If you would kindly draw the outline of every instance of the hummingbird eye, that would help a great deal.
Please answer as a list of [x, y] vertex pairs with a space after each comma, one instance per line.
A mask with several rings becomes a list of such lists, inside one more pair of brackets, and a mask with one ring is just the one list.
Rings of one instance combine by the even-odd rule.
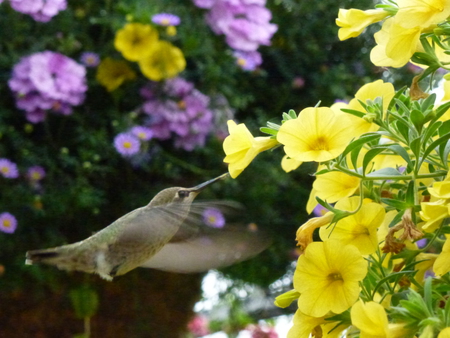
[[185, 190], [182, 190], [178, 191], [178, 196], [181, 198], [185, 198], [189, 196], [189, 191]]

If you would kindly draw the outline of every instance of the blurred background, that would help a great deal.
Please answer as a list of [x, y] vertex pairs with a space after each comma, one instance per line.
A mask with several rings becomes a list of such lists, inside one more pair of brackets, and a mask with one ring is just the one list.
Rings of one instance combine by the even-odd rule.
[[[303, 0], [164, 0], [105, 0], [65, 1], [4, 0], [0, 5], [0, 213], [6, 227], [0, 228], [0, 337], [88, 337], [127, 337], [198, 337], [220, 331], [233, 338], [246, 329], [249, 337], [275, 337], [273, 318], [293, 311], [274, 307], [273, 298], [291, 288], [292, 265], [296, 260], [295, 231], [307, 218], [305, 207], [312, 181], [313, 165], [304, 165], [287, 175], [280, 167], [281, 151], [262, 153], [238, 178], [221, 181], [203, 191], [199, 199], [236, 201], [246, 206], [240, 221], [271, 233], [273, 244], [257, 257], [209, 275], [203, 293], [201, 284], [205, 274], [184, 275], [139, 268], [110, 282], [88, 274], [62, 271], [50, 266], [28, 266], [24, 264], [25, 252], [79, 241], [98, 231], [129, 211], [146, 204], [158, 191], [171, 186], [191, 187], [226, 172], [222, 143], [227, 134], [226, 121], [230, 119], [246, 124], [254, 136], [262, 136], [258, 129], [269, 121], [279, 123], [283, 112], [316, 105], [329, 106], [337, 100], [349, 100], [360, 86], [381, 77], [394, 81], [414, 76], [415, 69], [404, 67], [396, 75], [370, 65], [371, 34], [339, 43], [335, 21], [339, 8], [372, 8], [373, 1]], [[172, 56], [157, 54], [146, 64], [129, 58], [120, 46], [119, 32], [131, 22], [151, 26]], [[159, 67], [175, 71], [171, 76], [157, 76]], [[179, 21], [170, 16], [160, 19], [155, 14], [174, 14]], [[212, 293], [206, 301], [201, 295]]]

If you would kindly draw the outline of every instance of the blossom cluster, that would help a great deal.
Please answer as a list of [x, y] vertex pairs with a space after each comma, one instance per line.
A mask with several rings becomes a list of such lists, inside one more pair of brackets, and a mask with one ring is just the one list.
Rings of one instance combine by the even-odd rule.
[[70, 58], [59, 53], [48, 51], [43, 51], [23, 58], [14, 66], [12, 76], [8, 83], [16, 98], [16, 107], [25, 111], [27, 120], [33, 123], [37, 123], [45, 120], [47, 112], [65, 115], [70, 115], [72, 112], [72, 107], [82, 104], [85, 98], [85, 93], [87, 89], [86, 80], [86, 68]]
[[[270, 136], [253, 137], [245, 125], [228, 121], [229, 133], [223, 144], [230, 175], [235, 179], [261, 151], [283, 146], [284, 154], [281, 165], [286, 172], [293, 171], [305, 162], [318, 162], [318, 168], [306, 208], [309, 214], [320, 205], [325, 211], [299, 227], [295, 238], [301, 252], [293, 278], [294, 289], [276, 298], [276, 304], [283, 308], [298, 300], [298, 306], [288, 338], [303, 338], [319, 332], [324, 335], [374, 337], [446, 337], [450, 335], [448, 288], [450, 266], [449, 211], [450, 191], [449, 152], [450, 135], [448, 128], [450, 105], [447, 85], [443, 88], [445, 95], [442, 101], [420, 89], [418, 82], [441, 67], [447, 69], [436, 51], [439, 47], [448, 53], [450, 49], [444, 43], [450, 32], [445, 30], [450, 8], [446, 1], [431, 0], [419, 1], [399, 1], [396, 6], [386, 5], [365, 12], [353, 9], [339, 11], [339, 37], [343, 39], [359, 35], [368, 24], [385, 19], [381, 32], [375, 35], [377, 45], [371, 53], [372, 62], [377, 65], [398, 67], [411, 60], [425, 60], [422, 64], [426, 69], [413, 80], [410, 88], [396, 91], [391, 83], [378, 80], [362, 86], [348, 103], [339, 102], [329, 107], [308, 107], [298, 114], [292, 110], [283, 114], [281, 124], [270, 122], [260, 130]], [[432, 38], [432, 43], [427, 43], [423, 33]], [[419, 37], [424, 49], [418, 53]], [[314, 232], [320, 237], [320, 241], [313, 241]], [[414, 48], [408, 49], [411, 40]], [[403, 300], [397, 301], [401, 292]]]
[[[374, 23], [384, 20], [381, 29], [374, 36], [377, 45], [372, 49], [370, 57], [374, 65], [385, 67], [402, 67], [412, 58], [415, 53], [428, 53], [428, 57], [422, 58], [420, 54], [416, 54], [414, 61], [423, 64], [435, 67], [439, 67], [450, 61], [450, 56], [444, 52], [447, 48], [445, 39], [440, 39], [446, 31], [446, 20], [450, 14], [450, 7], [448, 1], [441, 0], [425, 1], [407, 1], [399, 0], [389, 5], [384, 5], [377, 8], [364, 11], [357, 9], [340, 9], [336, 23], [340, 27], [339, 34], [340, 41], [360, 35], [366, 27]], [[432, 39], [430, 34], [435, 34], [436, 38]], [[429, 39], [420, 39], [427, 36]]]
[[270, 45], [270, 41], [273, 35], [277, 30], [277, 25], [270, 23], [272, 16], [270, 11], [265, 6], [265, 0], [255, 1], [251, 0], [194, 0], [195, 5], [201, 8], [209, 9], [206, 19], [212, 30], [218, 35], [225, 34], [227, 44], [234, 50], [233, 54], [235, 57], [239, 66], [246, 70], [252, 71], [263, 62], [261, 56], [257, 50], [260, 45]]
[[210, 103], [210, 98], [194, 88], [194, 84], [178, 77], [166, 81], [163, 87], [164, 94], [168, 98], [163, 100], [159, 97], [152, 94], [152, 89], [148, 87], [143, 92], [146, 99], [142, 107], [142, 111], [148, 116], [148, 120], [146, 124], [152, 131], [154, 138], [161, 140], [166, 140], [174, 136], [174, 146], [190, 151], [196, 147], [205, 145], [206, 138], [213, 128], [213, 113], [209, 107]]
[[67, 1], [65, 0], [9, 0], [10, 6], [16, 11], [25, 14], [29, 15], [35, 20], [41, 22], [48, 22], [56, 15], [67, 8]]

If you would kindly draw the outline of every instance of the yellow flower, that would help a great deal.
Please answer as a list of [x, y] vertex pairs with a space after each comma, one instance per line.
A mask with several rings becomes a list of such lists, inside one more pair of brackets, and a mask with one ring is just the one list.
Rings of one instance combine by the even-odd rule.
[[398, 24], [405, 28], [411, 28], [418, 27], [426, 28], [431, 25], [439, 23], [445, 20], [450, 14], [450, 0], [397, 0], [397, 4], [399, 9], [395, 17]]
[[330, 224], [334, 216], [333, 212], [328, 212], [324, 215], [319, 217], [315, 217], [310, 219], [305, 223], [299, 227], [296, 234], [296, 238], [297, 244], [301, 250], [305, 250], [308, 245], [312, 242], [314, 230], [316, 229]]
[[428, 191], [432, 197], [439, 199], [449, 199], [450, 197], [450, 181], [447, 176], [447, 178], [443, 181], [435, 181], [432, 185], [432, 187], [428, 187]]
[[313, 191], [315, 192], [315, 196], [317, 196], [329, 203], [333, 203], [345, 197], [348, 197], [352, 195], [358, 190], [360, 183], [360, 178], [353, 176], [348, 175], [344, 173], [336, 171], [332, 171], [327, 173], [319, 175], [317, 177], [313, 184]]
[[380, 21], [390, 14], [383, 10], [376, 9], [372, 10], [363, 11], [356, 9], [339, 9], [338, 17], [336, 21], [337, 26], [341, 27], [338, 32], [338, 36], [341, 41], [351, 38], [359, 36], [363, 31], [369, 25]]
[[114, 60], [110, 58], [106, 58], [101, 61], [97, 69], [96, 79], [99, 83], [106, 87], [107, 91], [112, 91], [118, 88], [123, 82], [128, 80], [132, 80], [136, 77], [136, 73], [131, 69], [125, 61]]
[[337, 314], [341, 313], [349, 308], [357, 301], [360, 290], [359, 283], [365, 276], [367, 272], [367, 264], [358, 249], [352, 245], [342, 245], [338, 240], [329, 240], [325, 242], [315, 242], [310, 244], [306, 249], [304, 254], [300, 256], [293, 279], [294, 287], [300, 294], [298, 302], [299, 310], [304, 314], [315, 317], [320, 317], [325, 315], [330, 311]]
[[317, 327], [326, 322], [325, 321], [324, 317], [315, 317], [309, 316], [303, 313], [299, 310], [297, 310], [294, 316], [293, 321], [293, 325], [287, 334], [287, 338], [309, 338], [312, 331]]
[[286, 155], [282, 158], [281, 165], [282, 169], [287, 173], [296, 169], [300, 166], [303, 162], [298, 161], [294, 159], [290, 158]]
[[152, 28], [152, 26], [139, 23], [130, 23], [125, 25], [122, 29], [118, 30], [114, 41], [114, 45], [117, 50], [121, 52], [126, 59], [132, 61], [136, 61], [149, 56], [158, 40], [158, 34], [156, 29]]
[[441, 276], [450, 271], [450, 241], [448, 238], [445, 242], [441, 252], [437, 258], [433, 265], [433, 270], [436, 275]]
[[440, 331], [440, 332], [437, 338], [450, 338], [450, 327], [447, 327]]
[[[323, 227], [320, 230], [320, 236], [323, 241], [334, 239], [339, 240], [342, 245], [352, 244], [358, 248], [362, 255], [366, 255], [371, 254], [376, 251], [378, 246], [377, 229], [383, 223], [385, 216], [385, 209], [378, 203], [369, 202], [362, 205], [360, 210], [356, 213], [349, 216], [339, 221], [335, 226]], [[343, 199], [336, 203], [335, 208], [340, 210], [353, 211], [358, 207], [360, 200], [358, 196]]]
[[147, 57], [139, 60], [139, 65], [142, 72], [147, 78], [153, 81], [159, 81], [176, 76], [180, 72], [184, 70], [186, 66], [186, 62], [183, 54], [181, 50], [170, 43], [166, 41], [159, 41], [152, 50], [152, 53]]
[[420, 27], [415, 27], [406, 29], [397, 24], [394, 18], [389, 18], [384, 22], [380, 31], [374, 34], [375, 40], [377, 44], [371, 51], [370, 58], [373, 64], [382, 67], [393, 67], [398, 68], [403, 66], [407, 63], [418, 48], [421, 31], [422, 31]]
[[260, 152], [267, 150], [273, 147], [277, 144], [276, 140], [269, 137], [258, 137], [254, 138], [253, 136], [244, 124], [237, 125], [234, 121], [230, 120], [227, 122], [230, 135], [226, 137], [223, 144], [223, 148], [226, 155], [224, 162], [229, 164], [228, 169], [232, 178], [236, 178], [251, 162]]
[[340, 155], [353, 137], [357, 136], [349, 128], [349, 119], [344, 115], [337, 115], [332, 109], [325, 107], [317, 108], [306, 108], [299, 114], [298, 118], [289, 120], [282, 124], [277, 135], [277, 140], [285, 146], [284, 150], [289, 157], [298, 161], [312, 161], [321, 162], [331, 160]]
[[356, 304], [354, 304], [351, 310], [351, 318], [352, 324], [358, 328], [361, 332], [360, 337], [363, 338], [381, 338], [388, 337], [388, 319], [385, 311], [383, 306], [373, 301], [365, 303], [360, 299]]
[[441, 199], [431, 202], [425, 202], [421, 203], [421, 207], [420, 216], [423, 221], [426, 223], [421, 225], [422, 229], [423, 230], [430, 233], [435, 231], [440, 225], [443, 219], [447, 218], [449, 215], [449, 208], [447, 200]]
[[349, 102], [348, 108], [360, 111], [366, 113], [365, 109], [362, 106], [359, 101], [365, 102], [368, 100], [374, 101], [378, 97], [382, 98], [383, 106], [383, 112], [386, 112], [390, 102], [395, 95], [395, 91], [394, 87], [391, 83], [387, 82], [383, 82], [383, 80], [377, 80], [375, 81], [364, 85], [355, 93], [355, 98]]
[[297, 290], [293, 289], [280, 295], [275, 298], [275, 300], [274, 304], [277, 306], [281, 308], [285, 308], [289, 306], [293, 301], [298, 299], [300, 294], [299, 294]]

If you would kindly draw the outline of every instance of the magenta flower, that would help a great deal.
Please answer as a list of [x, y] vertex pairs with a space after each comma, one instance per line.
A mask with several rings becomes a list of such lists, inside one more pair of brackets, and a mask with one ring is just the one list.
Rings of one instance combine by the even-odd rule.
[[16, 230], [17, 226], [17, 221], [15, 217], [11, 214], [7, 212], [5, 212], [0, 214], [0, 231], [7, 233], [12, 233]]
[[262, 58], [260, 53], [256, 51], [245, 52], [243, 51], [235, 51], [234, 50], [233, 55], [236, 59], [236, 63], [244, 70], [248, 71], [252, 71], [256, 69], [262, 62]]
[[8, 178], [17, 178], [19, 175], [17, 167], [17, 165], [11, 161], [5, 158], [0, 158], [0, 173], [3, 177]]
[[27, 171], [26, 177], [32, 182], [37, 182], [43, 179], [46, 175], [46, 173], [43, 167], [39, 166], [31, 166]]
[[14, 66], [12, 78], [8, 82], [10, 89], [14, 92], [16, 99], [16, 106], [26, 112], [27, 119], [32, 123], [36, 123], [44, 120], [46, 116], [46, 112], [51, 112], [64, 115], [70, 115], [72, 112], [72, 106], [80, 105], [84, 100], [87, 88], [86, 81], [86, 70], [84, 66], [80, 65], [73, 60], [61, 54], [47, 51], [22, 58], [19, 63]]
[[80, 62], [87, 67], [91, 67], [90, 68], [98, 66], [100, 62], [100, 58], [99, 55], [93, 52], [84, 52], [81, 56], [80, 58]]
[[215, 228], [223, 228], [225, 224], [225, 218], [222, 212], [218, 209], [213, 207], [209, 207], [204, 210], [202, 214], [203, 220], [206, 225]]
[[251, 334], [251, 338], [277, 338], [279, 337], [274, 328], [272, 327], [256, 325], [252, 325], [248, 328]]
[[67, 0], [9, 0], [10, 4], [13, 9], [21, 13], [29, 15], [35, 20], [41, 22], [46, 22], [50, 21], [52, 17], [56, 15], [61, 11], [67, 8]]
[[153, 133], [151, 129], [147, 127], [141, 126], [136, 126], [132, 128], [131, 128], [130, 132], [141, 140], [143, 141], [147, 141], [151, 139], [153, 137]]
[[159, 25], [164, 26], [176, 26], [180, 24], [180, 18], [177, 16], [173, 14], [167, 13], [160, 13], [152, 16], [152, 22]]
[[130, 133], [120, 133], [115, 137], [114, 142], [115, 149], [122, 155], [127, 157], [130, 156], [134, 155], [138, 153], [140, 149], [140, 142], [138, 138], [134, 135]]

